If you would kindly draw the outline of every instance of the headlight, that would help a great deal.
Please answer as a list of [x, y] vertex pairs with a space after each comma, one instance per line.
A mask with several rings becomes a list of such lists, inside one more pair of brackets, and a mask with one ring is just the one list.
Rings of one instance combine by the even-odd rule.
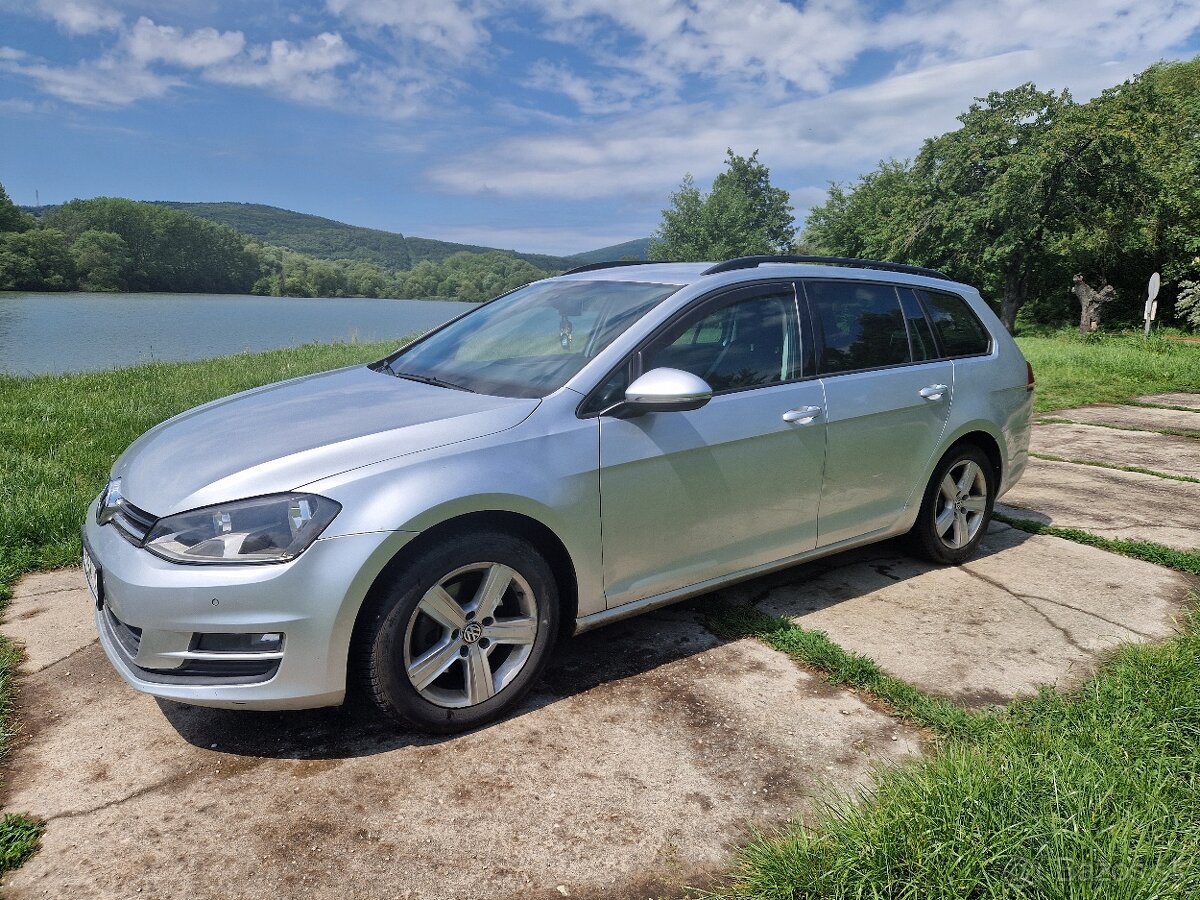
[[340, 511], [340, 504], [327, 498], [308, 494], [280, 494], [216, 505], [170, 516], [157, 521], [145, 539], [144, 548], [169, 561], [193, 564], [253, 564], [286, 562], [296, 557], [311, 545]]

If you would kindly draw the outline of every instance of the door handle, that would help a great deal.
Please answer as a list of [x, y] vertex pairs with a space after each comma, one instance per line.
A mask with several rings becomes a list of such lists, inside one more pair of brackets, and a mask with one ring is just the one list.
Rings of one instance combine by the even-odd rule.
[[932, 402], [941, 400], [945, 394], [949, 391], [949, 387], [944, 384], [935, 384], [924, 387], [918, 391], [919, 395], [924, 399]]
[[805, 406], [792, 409], [784, 413], [782, 417], [784, 422], [791, 424], [807, 425], [813, 423], [822, 413], [822, 407], [818, 406]]

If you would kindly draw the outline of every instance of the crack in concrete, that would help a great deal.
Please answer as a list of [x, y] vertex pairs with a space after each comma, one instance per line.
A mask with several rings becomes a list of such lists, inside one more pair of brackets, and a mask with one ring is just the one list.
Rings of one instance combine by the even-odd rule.
[[1037, 608], [1030, 600], [1037, 599], [1045, 599], [1024, 596], [1015, 592], [991, 578], [982, 575], [961, 565], [960, 570], [973, 577], [1007, 594], [1039, 615], [1053, 628], [1059, 632], [1067, 643], [1083, 654], [1090, 652], [1078, 642], [1068, 629], [1056, 622], [1043, 611]]
[[49, 590], [32, 593], [16, 595], [12, 598], [14, 602], [19, 601], [35, 600], [43, 597], [47, 597], [58, 594], [86, 590], [85, 584], [80, 586], [65, 588], [57, 588]]
[[75, 649], [65, 656], [50, 662], [40, 668], [31, 670], [26, 673], [29, 676], [36, 675], [47, 671], [63, 663], [67, 662], [80, 653], [99, 643], [99, 638], [97, 637], [92, 639], [85, 644]]
[[115, 807], [132, 800], [140, 798], [172, 783], [184, 781], [194, 773], [189, 771], [181, 773], [176, 772], [154, 783], [140, 787], [125, 795], [107, 801], [93, 807], [76, 810], [70, 810], [42, 817], [48, 822], [83, 817]]
[[1081, 652], [1090, 654], [1091, 652], [1078, 643], [1065, 627], [1055, 622], [1043, 611], [1034, 606], [1030, 601], [1038, 601], [1073, 611], [1100, 621], [1147, 640], [1152, 639], [1152, 635], [1141, 632], [1123, 623], [1110, 619], [1091, 610], [1084, 609], [1061, 601], [1038, 595], [1017, 592], [1004, 585], [997, 580], [976, 571], [966, 565], [959, 566], [961, 571], [1002, 591], [1030, 608], [1041, 616], [1053, 627], [1060, 632], [1069, 643]]

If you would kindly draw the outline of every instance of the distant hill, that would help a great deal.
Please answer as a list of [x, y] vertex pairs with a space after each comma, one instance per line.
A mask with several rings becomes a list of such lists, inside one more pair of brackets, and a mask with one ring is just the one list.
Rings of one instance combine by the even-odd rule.
[[[268, 243], [320, 258], [368, 261], [391, 269], [408, 269], [418, 262], [428, 260], [438, 263], [457, 252], [495, 252], [497, 248], [448, 242], [432, 239], [406, 236], [400, 233], [355, 226], [329, 219], [267, 205], [235, 202], [201, 203], [158, 201], [163, 204], [230, 227]], [[498, 250], [548, 271], [563, 270], [575, 265], [570, 258], [505, 250]]]
[[650, 242], [650, 238], [642, 238], [594, 250], [572, 255], [569, 259], [578, 264], [615, 261], [631, 257], [644, 260], [648, 258], [647, 251]]
[[[158, 204], [190, 213], [206, 220], [225, 225], [261, 241], [322, 259], [366, 261], [385, 268], [405, 270], [424, 260], [440, 263], [453, 254], [464, 251], [477, 253], [500, 252], [526, 261], [546, 271], [562, 271], [586, 263], [614, 261], [630, 256], [645, 259], [649, 239], [639, 239], [566, 257], [532, 253], [408, 236], [400, 233], [357, 226], [322, 217], [262, 204], [231, 202], [201, 203], [197, 202], [153, 201]], [[21, 207], [38, 216], [55, 207]]]

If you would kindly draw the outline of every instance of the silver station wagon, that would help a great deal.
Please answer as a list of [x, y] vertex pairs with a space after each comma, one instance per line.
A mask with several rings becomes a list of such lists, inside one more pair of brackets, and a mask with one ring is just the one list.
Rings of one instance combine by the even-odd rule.
[[977, 291], [931, 270], [839, 257], [748, 257], [715, 264], [605, 264], [536, 282], [474, 309], [378, 362], [281, 382], [197, 407], [148, 430], [121, 455], [84, 525], [84, 566], [96, 598], [96, 622], [105, 652], [124, 680], [139, 691], [190, 704], [268, 709], [337, 705], [356, 690], [401, 723], [427, 731], [452, 732], [485, 724], [513, 706], [537, 679], [559, 638], [773, 570], [902, 534], [916, 551], [937, 563], [958, 564], [974, 554], [998, 497], [1016, 481], [1027, 462], [1033, 371]]

